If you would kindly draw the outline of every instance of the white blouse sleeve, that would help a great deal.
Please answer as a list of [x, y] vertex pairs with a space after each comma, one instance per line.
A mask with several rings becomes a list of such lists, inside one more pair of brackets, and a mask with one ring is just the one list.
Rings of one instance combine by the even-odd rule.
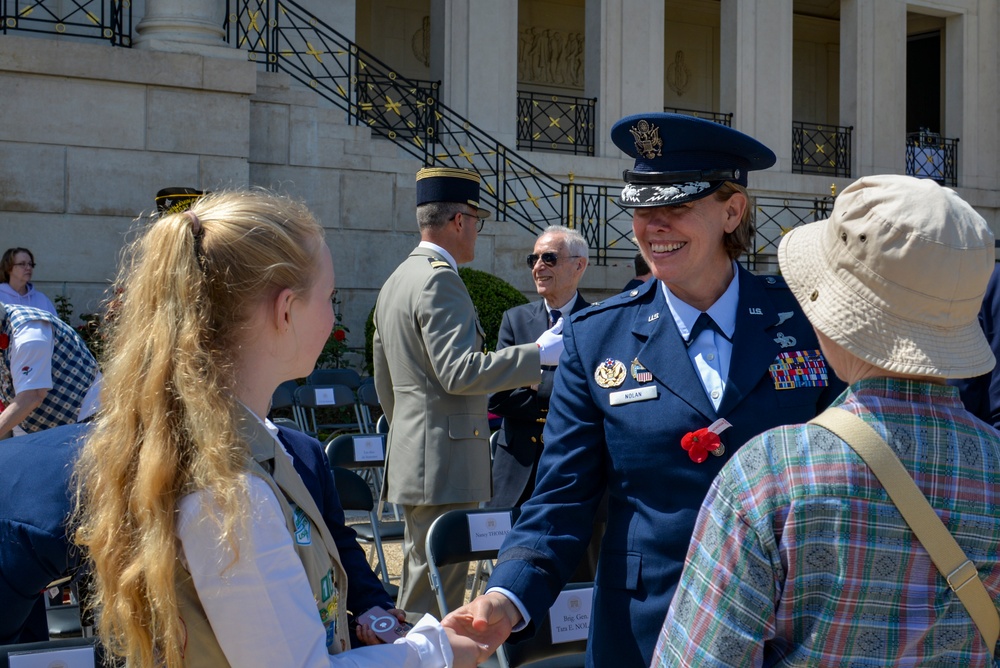
[[328, 655], [325, 644], [325, 633], [304, 568], [295, 551], [278, 502], [268, 484], [256, 476], [249, 475], [249, 498], [251, 509], [246, 535], [238, 534], [239, 559], [235, 561], [232, 547], [220, 542], [214, 517], [218, 511], [206, 492], [194, 492], [179, 501], [176, 529], [180, 544], [180, 557], [192, 576], [193, 584], [219, 643], [230, 664], [234, 666], [337, 667], [360, 667], [451, 668], [452, 652], [445, 633], [436, 620], [428, 615], [404, 638], [394, 644], [360, 648], [336, 655]]

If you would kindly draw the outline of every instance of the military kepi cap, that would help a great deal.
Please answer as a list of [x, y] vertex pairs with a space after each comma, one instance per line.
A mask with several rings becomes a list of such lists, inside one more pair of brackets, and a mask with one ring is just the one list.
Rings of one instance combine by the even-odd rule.
[[467, 204], [476, 209], [479, 218], [488, 218], [492, 212], [480, 207], [480, 184], [481, 180], [479, 174], [470, 170], [442, 167], [428, 167], [418, 171], [416, 177], [416, 193], [417, 205], [438, 202], [450, 202]]
[[746, 186], [748, 171], [768, 168], [776, 162], [775, 154], [760, 142], [745, 134], [715, 122], [686, 115], [659, 112], [628, 116], [615, 123], [611, 131], [612, 141], [629, 156], [635, 159], [634, 168], [623, 172], [625, 184], [618, 201], [625, 207], [650, 207], [675, 205], [702, 198], [712, 193], [727, 181]]

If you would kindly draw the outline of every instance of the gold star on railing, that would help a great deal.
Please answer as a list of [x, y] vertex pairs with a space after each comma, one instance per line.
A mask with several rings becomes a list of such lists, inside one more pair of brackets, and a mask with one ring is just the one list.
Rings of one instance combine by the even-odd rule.
[[537, 209], [541, 209], [538, 205], [538, 201], [540, 198], [533, 195], [530, 190], [526, 188], [527, 198]]
[[460, 156], [468, 160], [470, 164], [473, 164], [473, 160], [474, 154], [469, 152], [463, 147], [459, 144], [459, 150]]
[[306, 43], [307, 46], [306, 55], [311, 55], [316, 58], [317, 62], [322, 62], [322, 57], [323, 51], [316, 50], [308, 40]]
[[820, 153], [825, 154], [825, 144], [815, 144], [815, 148], [817, 153]]
[[549, 117], [549, 126], [547, 127], [554, 127], [552, 126], [559, 128], [560, 126], [559, 124], [561, 119], [559, 118], [554, 118], [550, 116]]
[[387, 111], [391, 111], [395, 113], [400, 116], [401, 102], [393, 102], [387, 93], [385, 96], [386, 100], [385, 107]]
[[248, 14], [250, 21], [249, 20], [248, 30], [252, 29], [258, 31], [256, 32], [261, 32], [261, 27], [260, 21], [262, 13], [261, 11], [254, 12], [250, 11]]

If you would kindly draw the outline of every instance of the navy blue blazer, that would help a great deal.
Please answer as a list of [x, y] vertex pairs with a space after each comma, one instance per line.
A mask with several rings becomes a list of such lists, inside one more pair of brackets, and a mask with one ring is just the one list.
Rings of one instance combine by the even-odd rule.
[[[488, 402], [488, 410], [503, 417], [502, 433], [499, 439], [492, 466], [493, 495], [486, 507], [507, 508], [519, 506], [533, 492], [536, 467], [541, 453], [543, 438], [542, 434], [556, 368], [543, 366], [538, 391], [525, 387], [493, 393]], [[515, 345], [533, 342], [548, 328], [548, 310], [543, 299], [509, 309], [504, 313], [498, 336], [498, 350]], [[590, 304], [578, 293], [569, 313], [564, 314], [564, 329], [569, 327], [569, 317]]]
[[66, 535], [66, 520], [71, 506], [70, 475], [88, 428], [85, 424], [65, 425], [23, 436], [0, 441], [0, 644], [16, 643], [32, 609], [39, 601], [42, 590], [50, 583], [69, 574], [79, 563], [78, 553], [71, 551]]
[[[780, 353], [819, 350], [813, 330], [781, 278], [756, 276], [739, 269], [740, 291], [730, 370], [719, 411], [710, 403], [656, 280], [580, 312], [564, 338], [565, 348], [556, 375], [534, 495], [522, 506], [521, 515], [505, 541], [489, 585], [507, 588], [521, 599], [533, 620], [542, 617], [572, 573], [589, 542], [595, 513], [604, 491], [609, 493], [608, 520], [600, 554], [588, 648], [588, 666], [648, 666], [684, 562], [697, 514], [712, 480], [737, 449], [750, 438], [777, 425], [807, 421], [834, 399], [844, 385], [832, 378], [829, 386], [778, 390], [769, 369]], [[687, 433], [710, 425], [722, 416], [733, 425], [720, 435], [727, 452], [697, 465], [681, 447], [681, 439]], [[627, 373], [619, 386], [600, 388], [594, 373], [607, 360], [622, 362]], [[642, 388], [656, 397], [611, 406], [612, 393]], [[629, 372], [634, 359], [653, 375], [649, 381], [641, 370]]]
[[[949, 381], [949, 383], [958, 387], [963, 402], [967, 410], [980, 419], [996, 428], [1000, 429], [1000, 373], [995, 368], [993, 372], [969, 379]], [[1000, 364], [1000, 308], [1000, 265], [996, 265], [987, 286], [979, 316], [980, 324], [995, 356]]]
[[[88, 423], [63, 426], [0, 442], [0, 603], [0, 644], [16, 642], [32, 608], [47, 584], [70, 573], [79, 563], [78, 554], [70, 548], [65, 522], [72, 506], [70, 477], [75, 459], [89, 430]], [[293, 458], [294, 466], [319, 507], [335, 541], [348, 578], [348, 609], [358, 615], [375, 605], [388, 609], [396, 606], [372, 570], [353, 530], [345, 524], [345, 516], [326, 457], [318, 441], [300, 432], [279, 427], [279, 436]]]

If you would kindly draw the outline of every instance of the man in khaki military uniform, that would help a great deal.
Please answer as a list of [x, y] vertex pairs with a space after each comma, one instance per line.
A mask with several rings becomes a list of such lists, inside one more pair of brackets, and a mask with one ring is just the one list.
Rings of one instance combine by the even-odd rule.
[[[562, 350], [561, 322], [534, 342], [510, 347], [495, 353], [483, 353], [483, 331], [457, 267], [474, 259], [477, 234], [489, 212], [479, 208], [479, 175], [471, 171], [448, 168], [424, 168], [417, 173], [417, 219], [422, 240], [383, 285], [375, 310], [374, 363], [376, 388], [389, 423], [384, 498], [403, 507], [405, 524], [404, 561], [397, 607], [411, 613], [438, 612], [427, 574], [425, 538], [432, 521], [449, 510], [474, 508], [491, 497], [491, 476], [487, 398], [488, 393], [539, 383], [542, 365], [555, 365]], [[442, 583], [449, 608], [460, 607], [464, 598], [467, 568], [460, 566], [442, 568]]]

